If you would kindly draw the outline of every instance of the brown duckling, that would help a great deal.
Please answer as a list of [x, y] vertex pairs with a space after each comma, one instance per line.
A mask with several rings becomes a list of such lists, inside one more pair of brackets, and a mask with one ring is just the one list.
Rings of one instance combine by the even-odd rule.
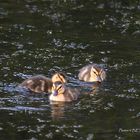
[[100, 66], [96, 64], [90, 64], [85, 66], [79, 70], [79, 74], [78, 75], [79, 79], [87, 82], [103, 82], [101, 81], [105, 80], [106, 77], [106, 73], [104, 69]]
[[77, 89], [69, 88], [71, 87], [66, 87], [65, 84], [59, 81], [60, 82], [57, 82], [53, 83], [52, 89], [52, 93], [49, 98], [51, 102], [52, 101], [56, 101], [65, 102], [70, 102], [78, 99], [78, 97], [80, 93]]
[[36, 93], [49, 92], [51, 92], [52, 87], [53, 83], [53, 82], [60, 81], [63, 83], [66, 83], [67, 82], [66, 79], [65, 75], [61, 73], [55, 73], [52, 77], [52, 79], [50, 79], [44, 76], [40, 75], [34, 76], [30, 78], [29, 78], [22, 82], [19, 86], [24, 87]]

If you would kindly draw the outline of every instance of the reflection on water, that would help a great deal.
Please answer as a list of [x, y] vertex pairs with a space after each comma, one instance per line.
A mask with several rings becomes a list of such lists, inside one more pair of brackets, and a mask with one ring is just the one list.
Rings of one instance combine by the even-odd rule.
[[51, 116], [53, 120], [58, 120], [64, 117], [65, 109], [65, 103], [59, 102], [52, 102], [51, 105]]
[[[140, 44], [139, 38], [140, 34], [140, 25], [139, 16], [140, 4], [138, 0], [132, 1], [128, 0], [118, 1], [78, 1], [74, 0], [70, 1], [65, 0], [61, 1], [40, 0], [42, 1], [33, 0], [17, 1], [0, 1], [0, 33], [0, 115], [0, 133], [1, 139], [27, 139], [31, 140], [44, 139], [78, 139], [82, 140], [101, 139], [139, 139], [140, 127], [140, 112], [139, 108], [140, 104], [140, 77], [139, 70], [140, 52], [139, 48]], [[75, 102], [66, 104], [60, 103], [50, 103], [48, 99], [49, 94], [43, 94], [37, 95], [23, 89], [17, 89], [17, 85], [27, 78], [34, 75], [42, 74], [50, 78], [55, 71], [65, 72], [69, 80], [68, 86], [78, 88], [82, 93], [79, 99]], [[93, 83], [87, 83], [77, 80], [78, 70], [85, 65], [93, 62], [100, 64], [107, 70], [107, 79], [100, 85]]]

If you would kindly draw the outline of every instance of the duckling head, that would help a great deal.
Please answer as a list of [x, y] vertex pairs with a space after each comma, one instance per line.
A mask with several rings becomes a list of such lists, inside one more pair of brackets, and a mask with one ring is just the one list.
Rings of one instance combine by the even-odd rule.
[[56, 82], [54, 82], [52, 88], [52, 92], [53, 96], [57, 96], [64, 93], [65, 91], [65, 86], [62, 82], [58, 81]]
[[106, 77], [106, 75], [105, 71], [101, 68], [101, 69], [93, 67], [91, 69], [91, 77], [93, 80], [94, 81], [102, 82]]
[[60, 82], [65, 83], [67, 82], [66, 77], [63, 73], [55, 73], [52, 77], [52, 82], [54, 83], [58, 81], [62, 81]]

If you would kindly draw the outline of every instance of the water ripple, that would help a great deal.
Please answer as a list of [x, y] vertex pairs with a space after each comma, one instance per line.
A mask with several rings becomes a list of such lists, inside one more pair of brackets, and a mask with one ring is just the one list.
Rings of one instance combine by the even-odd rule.
[[14, 107], [0, 107], [0, 110], [4, 110], [15, 111], [43, 111], [47, 109], [40, 108], [30, 107], [20, 106], [16, 106]]

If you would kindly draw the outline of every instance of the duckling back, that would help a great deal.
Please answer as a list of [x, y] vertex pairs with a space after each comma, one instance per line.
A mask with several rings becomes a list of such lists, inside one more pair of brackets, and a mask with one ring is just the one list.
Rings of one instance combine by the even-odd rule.
[[80, 94], [78, 90], [70, 88], [71, 87], [66, 87], [65, 84], [64, 84], [60, 82], [55, 82], [53, 85], [52, 89], [52, 93], [49, 98], [51, 102], [52, 101], [57, 101], [66, 102], [70, 102], [78, 99], [79, 94]]
[[60, 81], [63, 83], [66, 83], [67, 82], [66, 77], [64, 74], [60, 73], [55, 73], [52, 77], [52, 79], [50, 79], [44, 76], [40, 75], [34, 76], [28, 79], [27, 79], [20, 84], [19, 86], [24, 87], [32, 91], [33, 92], [38, 93], [47, 92], [51, 92], [52, 87], [53, 83], [53, 82]]
[[77, 100], [80, 94], [79, 90], [75, 88], [69, 88], [71, 87], [67, 88], [66, 96], [69, 100], [70, 98], [70, 102], [71, 101]]
[[38, 76], [34, 76], [30, 78], [29, 78], [22, 82], [19, 86], [24, 87], [36, 93], [49, 92], [50, 92], [52, 87], [52, 83], [51, 79], [50, 79], [46, 77], [41, 75], [36, 75]]
[[96, 64], [89, 64], [91, 65], [87, 65], [80, 69], [79, 72], [78, 76], [80, 80], [86, 81], [89, 82], [102, 82], [106, 77], [106, 73], [104, 69], [98, 65]]

